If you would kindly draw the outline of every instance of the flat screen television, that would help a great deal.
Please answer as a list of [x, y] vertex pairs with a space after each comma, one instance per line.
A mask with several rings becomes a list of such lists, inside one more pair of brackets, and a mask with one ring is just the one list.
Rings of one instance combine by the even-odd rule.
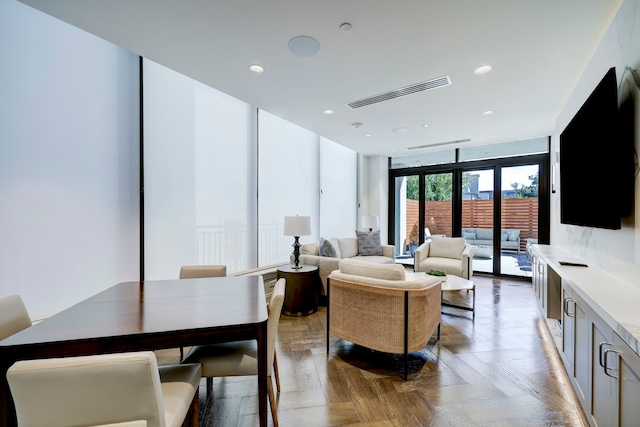
[[560, 139], [560, 199], [561, 223], [607, 229], [620, 229], [623, 206], [623, 190], [628, 159], [624, 141], [619, 137], [617, 82], [615, 68], [610, 68], [606, 74], [561, 134]]

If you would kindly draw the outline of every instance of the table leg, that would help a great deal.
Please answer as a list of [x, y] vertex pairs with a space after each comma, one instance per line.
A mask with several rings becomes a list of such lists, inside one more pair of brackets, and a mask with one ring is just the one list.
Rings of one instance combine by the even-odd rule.
[[267, 427], [267, 400], [268, 396], [267, 383], [267, 322], [267, 320], [258, 326], [257, 334], [258, 356], [258, 389], [259, 411], [260, 427]]

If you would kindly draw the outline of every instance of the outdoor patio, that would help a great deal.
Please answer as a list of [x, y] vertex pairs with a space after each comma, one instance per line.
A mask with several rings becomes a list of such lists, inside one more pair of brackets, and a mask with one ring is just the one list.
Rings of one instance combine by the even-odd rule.
[[[525, 277], [532, 277], [532, 269], [530, 261], [527, 258], [526, 253], [522, 251], [519, 253], [512, 251], [503, 251], [501, 254], [501, 270], [502, 274]], [[484, 258], [474, 257], [473, 264], [474, 272], [482, 272], [491, 273], [493, 268], [493, 258]], [[395, 258], [396, 263], [399, 263], [405, 265], [413, 265], [413, 258], [407, 255], [402, 255]]]

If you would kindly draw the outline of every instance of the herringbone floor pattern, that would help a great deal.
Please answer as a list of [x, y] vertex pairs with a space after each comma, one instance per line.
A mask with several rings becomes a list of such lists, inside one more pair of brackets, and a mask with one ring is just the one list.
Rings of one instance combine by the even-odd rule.
[[[443, 308], [441, 338], [438, 342], [432, 340], [422, 351], [411, 355], [408, 381], [402, 381], [402, 357], [375, 352], [332, 337], [330, 354], [326, 354], [325, 308], [307, 317], [281, 317], [277, 349], [282, 391], [277, 397], [280, 426], [493, 426], [587, 426], [568, 379], [545, 325], [539, 316], [530, 283], [476, 276], [477, 295], [475, 321], [471, 320], [471, 313], [451, 308]], [[254, 377], [214, 379], [214, 398], [206, 399], [203, 380], [201, 387], [201, 426], [257, 426], [257, 383]], [[466, 292], [445, 293], [445, 299], [464, 304], [472, 299]], [[160, 361], [172, 362], [177, 352], [160, 354]]]

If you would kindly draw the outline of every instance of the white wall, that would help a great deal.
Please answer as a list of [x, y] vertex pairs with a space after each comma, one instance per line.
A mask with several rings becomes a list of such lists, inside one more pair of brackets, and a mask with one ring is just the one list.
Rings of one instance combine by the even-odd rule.
[[0, 295], [20, 294], [32, 316], [63, 309], [119, 282], [138, 279], [138, 142], [137, 56], [18, 2], [1, 0], [0, 5]]
[[[559, 135], [610, 67], [615, 66], [619, 87], [619, 100], [631, 97], [635, 110], [635, 149], [637, 153], [640, 146], [640, 92], [630, 72], [625, 71], [625, 66], [640, 71], [640, 0], [626, 0], [621, 6], [616, 16], [558, 117], [556, 124], [557, 133], [552, 136], [551, 160], [553, 165], [559, 148]], [[551, 244], [557, 245], [573, 253], [586, 261], [607, 271], [623, 280], [640, 287], [638, 280], [640, 273], [640, 196], [637, 177], [635, 183], [635, 206], [634, 213], [623, 221], [622, 230], [609, 230], [560, 224], [560, 206], [559, 177], [556, 173], [556, 192], [551, 199]], [[607, 175], [606, 166], [600, 165], [585, 165], [585, 173], [593, 173], [602, 174], [605, 180]], [[606, 209], [606, 199], [594, 200], [594, 209]]]

